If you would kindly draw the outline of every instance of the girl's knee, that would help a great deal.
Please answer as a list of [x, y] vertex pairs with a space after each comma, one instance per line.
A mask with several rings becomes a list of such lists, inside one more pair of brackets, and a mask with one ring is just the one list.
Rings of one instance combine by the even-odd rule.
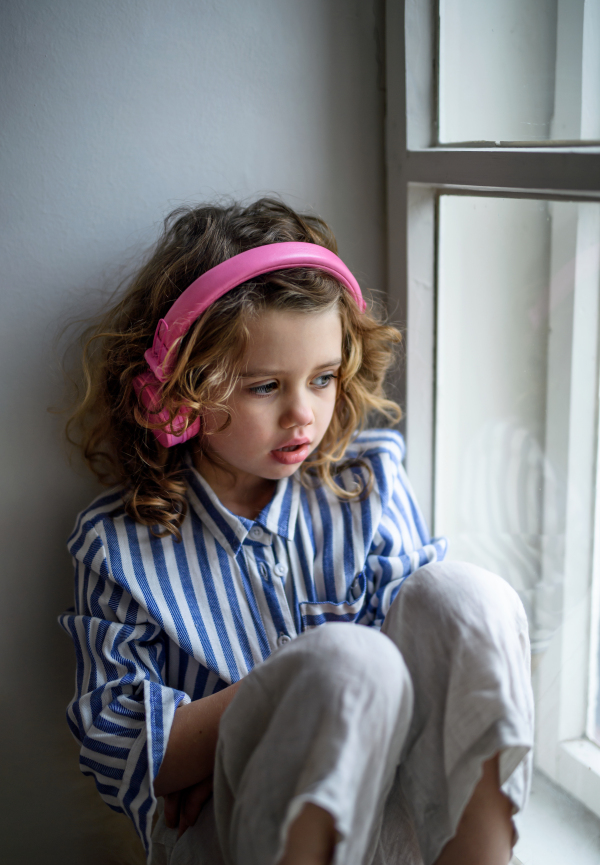
[[341, 682], [355, 681], [365, 685], [369, 683], [377, 689], [380, 685], [389, 690], [410, 686], [410, 677], [400, 651], [390, 639], [374, 629], [355, 624], [341, 623], [330, 623], [301, 635], [284, 649], [281, 654], [296, 655], [305, 672], [309, 672], [315, 683], [320, 682], [326, 690], [338, 687]]
[[355, 671], [357, 675], [384, 674], [387, 668], [402, 667], [403, 663], [400, 652], [390, 640], [375, 629], [354, 624], [344, 623], [332, 623], [320, 627], [311, 633], [306, 643], [315, 655], [317, 662], [322, 665], [325, 659], [329, 659], [333, 663], [340, 663]]
[[400, 627], [399, 619], [405, 620], [423, 616], [431, 626], [443, 620], [444, 624], [454, 619], [479, 626], [496, 621], [506, 624], [515, 623], [519, 631], [527, 631], [526, 615], [518, 594], [503, 578], [474, 564], [462, 562], [438, 562], [424, 566], [413, 573], [402, 586], [386, 618], [383, 631], [387, 633], [395, 626]]

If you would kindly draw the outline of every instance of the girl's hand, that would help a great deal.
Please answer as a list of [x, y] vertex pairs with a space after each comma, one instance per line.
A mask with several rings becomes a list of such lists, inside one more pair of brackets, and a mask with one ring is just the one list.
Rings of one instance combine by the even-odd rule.
[[164, 812], [166, 825], [172, 829], [178, 829], [178, 839], [182, 836], [186, 829], [194, 825], [203, 806], [210, 796], [213, 788], [213, 780], [212, 775], [206, 779], [183, 790], [171, 793], [164, 797]]
[[180, 803], [178, 833], [178, 839], [182, 836], [186, 829], [195, 824], [202, 808], [212, 793], [213, 787], [213, 777], [212, 773], [208, 778], [182, 791]]
[[180, 808], [180, 803], [183, 791], [176, 791], [164, 796], [164, 812], [165, 822], [168, 828], [175, 829], [179, 826]]

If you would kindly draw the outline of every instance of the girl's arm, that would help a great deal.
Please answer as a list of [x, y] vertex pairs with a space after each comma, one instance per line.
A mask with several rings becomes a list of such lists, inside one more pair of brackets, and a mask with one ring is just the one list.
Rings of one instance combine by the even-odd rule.
[[156, 796], [166, 796], [171, 793], [182, 790], [203, 781], [211, 776], [213, 771], [220, 719], [225, 710], [234, 697], [241, 682], [238, 682], [223, 690], [185, 705], [181, 705], [175, 712], [165, 754], [158, 773], [154, 781], [154, 791]]

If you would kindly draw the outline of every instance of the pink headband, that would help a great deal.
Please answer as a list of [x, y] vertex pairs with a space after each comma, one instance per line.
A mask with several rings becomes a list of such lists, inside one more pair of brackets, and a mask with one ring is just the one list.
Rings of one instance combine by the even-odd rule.
[[[134, 378], [133, 386], [150, 422], [159, 423], [168, 420], [168, 411], [164, 409], [153, 413], [160, 405], [161, 385], [174, 370], [177, 360], [177, 352], [174, 348], [204, 311], [219, 298], [234, 288], [260, 275], [275, 271], [300, 267], [314, 268], [328, 273], [347, 288], [362, 313], [366, 307], [360, 288], [355, 278], [343, 262], [332, 252], [317, 244], [297, 242], [286, 242], [265, 245], [245, 251], [223, 262], [196, 279], [178, 298], [157, 326], [152, 347], [144, 353], [150, 370]], [[186, 429], [188, 411], [182, 408], [167, 428], [152, 430], [158, 441], [167, 447], [181, 443], [196, 435], [200, 429], [200, 418], [195, 419]]]

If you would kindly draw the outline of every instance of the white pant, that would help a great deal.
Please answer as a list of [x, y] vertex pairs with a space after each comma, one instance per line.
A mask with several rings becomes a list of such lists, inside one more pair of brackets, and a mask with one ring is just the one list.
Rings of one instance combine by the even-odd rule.
[[533, 726], [527, 621], [519, 598], [505, 581], [475, 566], [458, 563], [438, 563], [422, 567], [405, 581], [385, 620], [383, 632], [350, 624], [328, 624], [299, 636], [250, 673], [222, 718], [215, 770], [214, 798], [203, 810], [195, 826], [176, 843], [176, 833], [159, 820], [153, 835], [152, 865], [275, 865], [283, 849], [288, 827], [308, 800], [323, 807], [334, 816], [340, 840], [336, 847], [334, 865], [431, 865], [451, 838], [482, 771], [482, 763], [499, 751], [502, 788], [518, 812], [525, 804], [529, 788]]

